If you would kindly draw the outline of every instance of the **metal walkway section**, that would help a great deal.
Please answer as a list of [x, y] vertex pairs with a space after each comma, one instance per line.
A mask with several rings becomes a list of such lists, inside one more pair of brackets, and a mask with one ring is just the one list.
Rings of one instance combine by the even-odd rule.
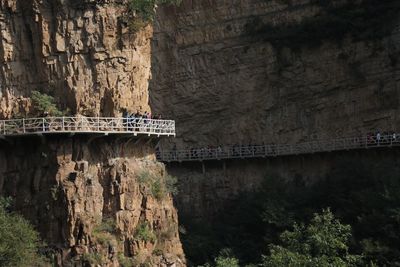
[[131, 134], [135, 136], [139, 135], [158, 136], [175, 136], [175, 121], [171, 120], [163, 120], [140, 118], [126, 118], [104, 117], [87, 117], [82, 116], [78, 117], [53, 117], [33, 118], [6, 120], [0, 120], [0, 137], [30, 135], [35, 135], [67, 133], [79, 133], [84, 134], [101, 133], [106, 135], [111, 134]]
[[322, 141], [313, 141], [294, 144], [279, 144], [257, 145], [238, 145], [213, 148], [207, 148], [184, 150], [174, 150], [164, 151], [160, 150], [156, 151], [157, 160], [164, 162], [202, 161], [212, 160], [235, 159], [258, 158], [276, 157], [278, 156], [297, 155], [318, 153], [336, 151], [353, 150], [400, 146], [400, 135], [383, 135], [378, 138], [371, 136], [347, 138], [335, 139]]

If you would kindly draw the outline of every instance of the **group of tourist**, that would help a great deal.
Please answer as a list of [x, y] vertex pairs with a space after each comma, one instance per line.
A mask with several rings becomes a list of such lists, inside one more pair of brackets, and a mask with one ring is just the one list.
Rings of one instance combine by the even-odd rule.
[[[263, 143], [259, 145], [255, 145], [250, 143], [251, 144], [243, 144], [223, 145], [187, 148], [183, 150], [178, 150], [175, 144], [172, 149], [164, 152], [164, 156], [174, 159], [181, 159], [186, 158], [193, 159], [220, 158], [228, 156], [233, 158], [238, 157], [260, 156], [271, 155], [276, 155], [276, 154], [280, 148], [280, 152], [286, 153], [284, 145], [270, 144], [266, 145]], [[393, 143], [400, 143], [400, 134], [393, 131], [388, 131], [382, 132], [378, 131], [374, 133], [372, 132], [363, 137], [351, 138], [351, 143], [348, 144], [353, 147], [351, 148], [370, 146], [389, 145]], [[303, 144], [298, 144], [300, 149], [310, 149], [308, 146], [300, 147]], [[312, 146], [313, 142], [305, 143], [303, 145], [310, 145], [311, 149], [315, 149]], [[158, 148], [156, 152], [159, 159], [161, 156], [161, 152]], [[344, 140], [348, 140], [345, 137]]]
[[[221, 157], [224, 155], [229, 155], [234, 157], [238, 157], [248, 155], [266, 154], [266, 149], [270, 149], [269, 153], [274, 153], [274, 145], [266, 146], [264, 144], [260, 145], [248, 144], [249, 145], [239, 144], [235, 144], [233, 145], [224, 145], [200, 147], [193, 147], [189, 149], [178, 151], [176, 145], [168, 152], [172, 158], [176, 159], [182, 157], [195, 159], [200, 158], [217, 157], [215, 158]], [[160, 157], [161, 155], [160, 151], [158, 148], [156, 151], [157, 156]]]
[[152, 119], [161, 119], [161, 115], [153, 115], [149, 112], [145, 111], [143, 114], [138, 111], [136, 113], [132, 113], [130, 114], [126, 111], [124, 111], [123, 114], [123, 118], [130, 121], [131, 120], [146, 119], [146, 121]]
[[367, 144], [372, 144], [379, 143], [377, 144], [384, 143], [392, 142], [396, 141], [400, 141], [400, 137], [396, 132], [392, 131], [386, 131], [381, 133], [380, 131], [375, 132], [377, 133], [369, 132], [371, 133], [367, 133]]

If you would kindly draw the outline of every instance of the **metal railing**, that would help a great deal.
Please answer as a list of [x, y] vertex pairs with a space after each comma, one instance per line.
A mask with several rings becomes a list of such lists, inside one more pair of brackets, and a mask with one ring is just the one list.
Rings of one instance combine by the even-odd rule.
[[104, 117], [85, 117], [54, 117], [32, 118], [5, 120], [0, 120], [0, 136], [9, 136], [26, 135], [39, 134], [62, 133], [96, 133], [115, 134], [128, 133], [136, 135], [141, 134], [164, 136], [175, 136], [175, 121], [171, 120], [164, 120], [140, 118], [126, 118]]
[[400, 135], [383, 135], [379, 138], [372, 136], [345, 138], [328, 140], [312, 141], [294, 144], [279, 144], [257, 145], [246, 145], [222, 146], [215, 148], [207, 148], [184, 150], [167, 150], [169, 151], [157, 150], [156, 153], [157, 159], [164, 162], [199, 161], [211, 160], [234, 159], [257, 158], [273, 157], [291, 155], [310, 154], [324, 152], [372, 148], [385, 147], [400, 146]]

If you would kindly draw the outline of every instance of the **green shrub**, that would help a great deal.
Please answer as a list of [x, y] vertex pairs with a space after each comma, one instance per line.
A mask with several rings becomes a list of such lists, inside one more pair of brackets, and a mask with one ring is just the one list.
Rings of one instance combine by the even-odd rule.
[[137, 177], [139, 184], [145, 187], [145, 193], [151, 194], [154, 198], [160, 201], [165, 198], [169, 193], [174, 195], [178, 193], [177, 184], [177, 178], [173, 176], [169, 175], [163, 176], [158, 175], [154, 175], [147, 171], [141, 171]]
[[167, 226], [163, 228], [159, 234], [158, 233], [159, 240], [163, 242], [171, 239], [174, 237], [178, 230], [178, 226], [175, 222], [171, 221], [167, 224]]
[[119, 254], [118, 255], [118, 263], [123, 267], [131, 267], [135, 266], [135, 263], [133, 259], [125, 256], [125, 255], [121, 253]]
[[137, 227], [134, 234], [134, 238], [137, 240], [154, 243], [156, 241], [156, 237], [152, 230], [150, 226], [147, 222], [140, 222]]
[[147, 25], [154, 20], [156, 5], [167, 4], [179, 5], [182, 0], [129, 0], [128, 4], [129, 24], [130, 29], [135, 32], [139, 30]]
[[218, 267], [239, 267], [239, 263], [238, 259], [235, 258], [231, 250], [229, 249], [224, 249], [220, 251], [219, 255], [215, 260], [215, 266]]
[[55, 103], [55, 101], [53, 97], [49, 95], [41, 93], [38, 91], [32, 91], [31, 97], [33, 106], [36, 112], [40, 114], [37, 115], [43, 115], [46, 111], [49, 115], [54, 116], [62, 116], [64, 113], [58, 109], [58, 108]]
[[116, 241], [115, 237], [116, 231], [116, 227], [115, 222], [113, 219], [109, 218], [103, 221], [99, 224], [95, 226], [92, 232], [92, 237], [99, 243], [103, 245], [115, 245]]
[[97, 253], [86, 253], [81, 256], [81, 261], [87, 264], [94, 265], [101, 265], [103, 263], [103, 259], [101, 254]]
[[175, 196], [176, 195], [178, 194], [178, 184], [177, 186], [178, 180], [176, 176], [168, 175], [166, 175], [165, 177], [165, 181], [167, 192]]
[[362, 257], [358, 255], [351, 255], [348, 251], [348, 246], [351, 236], [351, 229], [350, 225], [344, 225], [339, 222], [328, 209], [323, 211], [322, 214], [315, 214], [309, 226], [294, 224], [293, 231], [285, 231], [281, 236], [281, 241], [284, 246], [270, 245], [270, 255], [264, 257], [262, 266], [268, 267], [293, 266], [358, 266], [361, 262]]
[[33, 228], [30, 223], [21, 216], [8, 210], [10, 206], [10, 199], [0, 198], [0, 266], [8, 267], [17, 266], [45, 266], [45, 259], [38, 253], [38, 250], [41, 245], [38, 233]]

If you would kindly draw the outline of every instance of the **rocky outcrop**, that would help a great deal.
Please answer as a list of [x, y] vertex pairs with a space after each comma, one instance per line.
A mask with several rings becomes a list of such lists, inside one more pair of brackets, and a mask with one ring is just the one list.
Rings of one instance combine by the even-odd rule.
[[141, 263], [148, 263], [152, 266], [184, 266], [185, 259], [179, 239], [177, 212], [173, 205], [171, 195], [166, 191], [155, 191], [154, 185], [145, 180], [148, 172], [164, 181], [166, 175], [163, 165], [156, 162], [151, 148], [143, 143], [131, 145], [128, 139], [117, 140], [112, 137], [106, 139], [102, 138], [94, 140], [82, 137], [68, 139], [50, 138], [41, 144], [40, 139], [39, 138], [11, 140], [8, 144], [2, 142], [0, 152], [0, 194], [13, 197], [18, 210], [34, 223], [58, 259], [59, 264], [69, 262], [80, 262], [84, 261], [105, 266], [118, 266], [119, 262], [131, 261], [135, 266]]
[[[154, 156], [154, 143], [137, 137], [133, 140], [119, 137], [109, 137], [88, 134], [73, 136], [65, 135], [0, 139], [0, 195], [10, 196], [15, 199], [16, 208], [37, 227], [59, 265], [67, 266], [82, 263], [98, 266], [138, 266], [143, 263], [152, 266], [185, 266], [185, 260], [179, 238], [177, 212], [166, 184], [169, 177], [161, 163], [157, 163]], [[74, 114], [89, 116], [119, 116], [124, 112], [149, 111], [148, 98], [148, 81], [150, 77], [152, 26], [147, 26], [135, 32], [130, 31], [127, 11], [128, 1], [124, 0], [0, 0], [0, 36], [0, 119], [36, 115], [30, 98], [34, 90], [53, 96], [58, 108]]]
[[150, 76], [150, 40], [153, 29], [149, 26], [136, 33], [130, 32], [124, 17], [126, 10], [126, 1], [97, 1], [87, 0], [83, 1], [65, 0], [2, 0], [0, 4], [0, 25], [1, 29], [0, 52], [0, 59], [2, 66], [0, 73], [0, 118], [8, 118], [18, 115], [24, 115], [30, 111], [29, 98], [33, 89], [55, 96], [61, 109], [69, 108], [71, 112], [86, 115], [102, 115], [109, 116], [120, 114], [125, 109], [132, 112], [149, 110], [148, 103], [148, 80]]

